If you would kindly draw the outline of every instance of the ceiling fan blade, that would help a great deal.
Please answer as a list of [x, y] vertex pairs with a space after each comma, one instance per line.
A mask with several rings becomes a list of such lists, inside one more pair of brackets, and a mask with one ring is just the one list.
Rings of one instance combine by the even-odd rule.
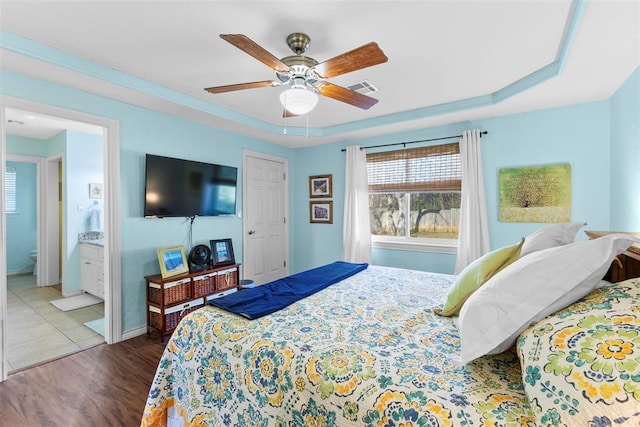
[[273, 69], [280, 72], [288, 71], [289, 67], [279, 59], [273, 55], [256, 43], [244, 35], [240, 34], [221, 34], [220, 37]]
[[261, 81], [246, 83], [226, 85], [213, 87], [205, 88], [205, 92], [206, 91], [214, 94], [247, 89], [265, 87], [271, 87], [277, 85], [277, 83], [268, 79], [267, 81]]
[[369, 109], [379, 101], [376, 99], [345, 88], [331, 83], [327, 83], [319, 89], [319, 93], [325, 96], [350, 104], [363, 109]]
[[318, 64], [314, 68], [315, 72], [320, 76], [324, 78], [329, 78], [348, 73], [354, 71], [382, 63], [387, 62], [388, 58], [374, 41], [365, 45], [330, 59]]

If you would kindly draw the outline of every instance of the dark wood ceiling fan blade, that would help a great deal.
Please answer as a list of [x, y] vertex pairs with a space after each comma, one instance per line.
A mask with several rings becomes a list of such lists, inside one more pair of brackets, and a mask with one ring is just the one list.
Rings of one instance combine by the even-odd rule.
[[382, 63], [387, 62], [388, 58], [374, 41], [365, 45], [330, 59], [318, 64], [314, 68], [315, 72], [320, 76], [324, 78], [329, 78], [348, 73], [357, 70], [365, 68]]
[[288, 71], [289, 67], [279, 59], [243, 34], [221, 34], [220, 37], [231, 44], [247, 53], [261, 62], [275, 70], [281, 72]]
[[355, 106], [364, 109], [369, 109], [379, 101], [376, 99], [331, 83], [326, 83], [319, 91], [320, 94]]
[[214, 94], [227, 92], [247, 89], [276, 86], [276, 82], [269, 80], [263, 81], [244, 83], [219, 86], [211, 87], [203, 89], [206, 91]]

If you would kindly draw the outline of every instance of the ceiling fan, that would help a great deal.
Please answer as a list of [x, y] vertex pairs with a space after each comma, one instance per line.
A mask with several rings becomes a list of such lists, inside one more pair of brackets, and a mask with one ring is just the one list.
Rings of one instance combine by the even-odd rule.
[[388, 59], [376, 43], [372, 42], [320, 63], [314, 59], [303, 55], [310, 45], [310, 37], [303, 33], [291, 33], [286, 40], [287, 44], [295, 54], [279, 59], [243, 34], [220, 34], [221, 38], [247, 53], [271, 68], [275, 71], [277, 79], [210, 87], [204, 90], [214, 94], [240, 90], [264, 87], [290, 86], [280, 94], [280, 101], [284, 108], [283, 116], [287, 117], [305, 114], [314, 108], [318, 100], [316, 93], [364, 109], [370, 109], [378, 100], [343, 87], [330, 83], [328, 79], [357, 70], [386, 62]]

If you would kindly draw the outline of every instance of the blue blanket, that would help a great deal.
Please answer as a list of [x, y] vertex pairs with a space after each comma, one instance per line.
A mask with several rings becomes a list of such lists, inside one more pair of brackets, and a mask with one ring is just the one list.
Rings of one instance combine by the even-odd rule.
[[256, 319], [284, 308], [327, 287], [368, 268], [368, 263], [359, 264], [337, 261], [333, 263], [312, 269], [277, 280], [257, 287], [244, 290], [219, 298], [209, 301], [210, 305], [235, 313], [250, 319]]

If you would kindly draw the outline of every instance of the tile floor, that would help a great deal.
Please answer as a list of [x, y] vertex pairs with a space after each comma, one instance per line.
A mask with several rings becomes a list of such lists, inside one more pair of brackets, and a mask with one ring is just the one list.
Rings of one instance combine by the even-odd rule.
[[65, 312], [52, 305], [49, 301], [62, 298], [60, 286], [35, 287], [35, 276], [28, 274], [7, 276], [8, 327], [7, 332], [9, 372], [16, 371], [92, 347], [104, 342], [104, 337], [83, 325], [86, 322], [104, 317], [104, 303]]

